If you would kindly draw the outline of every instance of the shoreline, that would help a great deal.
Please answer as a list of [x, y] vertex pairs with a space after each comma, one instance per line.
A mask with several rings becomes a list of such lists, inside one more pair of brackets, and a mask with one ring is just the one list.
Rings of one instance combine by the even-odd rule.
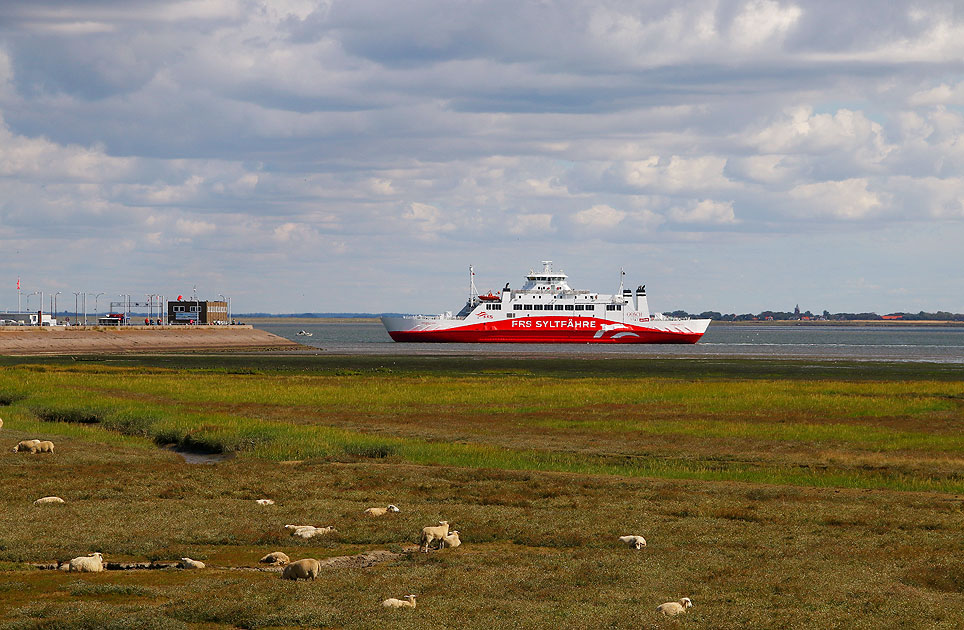
[[47, 327], [0, 327], [0, 355], [23, 356], [160, 352], [171, 351], [210, 351], [233, 350], [242, 351], [291, 350], [304, 349], [303, 345], [249, 325], [228, 326], [139, 326], [119, 327], [97, 326]]

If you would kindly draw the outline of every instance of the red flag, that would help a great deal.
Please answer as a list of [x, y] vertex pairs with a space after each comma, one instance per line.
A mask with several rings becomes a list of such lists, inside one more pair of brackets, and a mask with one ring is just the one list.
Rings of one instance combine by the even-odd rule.
[[178, 295], [177, 301], [182, 301], [183, 298], [182, 295]]
[[17, 286], [18, 291], [21, 287], [20, 286], [20, 279], [18, 276], [17, 285]]

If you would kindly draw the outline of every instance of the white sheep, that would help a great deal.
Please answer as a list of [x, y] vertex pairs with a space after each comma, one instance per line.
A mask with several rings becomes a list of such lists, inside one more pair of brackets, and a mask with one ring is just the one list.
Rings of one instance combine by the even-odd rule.
[[394, 505], [390, 505], [386, 507], [388, 508], [374, 507], [368, 508], [364, 510], [364, 514], [370, 516], [382, 516], [388, 513], [396, 513], [400, 512], [399, 508]]
[[100, 572], [104, 571], [104, 565], [102, 553], [96, 552], [87, 556], [77, 557], [70, 560], [66, 565], [66, 570], [72, 572]]
[[429, 545], [436, 540], [442, 541], [449, 531], [449, 526], [448, 521], [439, 521], [439, 526], [432, 526], [424, 527], [421, 534], [420, 543], [423, 547], [423, 551], [427, 553], [429, 549]]
[[183, 569], [204, 569], [206, 565], [202, 562], [186, 557], [180, 559], [179, 567]]
[[289, 563], [290, 559], [288, 555], [282, 552], [274, 552], [267, 554], [258, 561], [261, 563], [276, 565], [284, 565]]
[[0, 419], [0, 427], [1, 429], [3, 425], [3, 421], [1, 417]]
[[319, 575], [321, 564], [317, 559], [307, 558], [293, 562], [287, 565], [283, 570], [282, 575], [282, 579], [290, 580], [309, 579], [313, 580]]
[[33, 505], [37, 506], [47, 504], [62, 504], [66, 502], [62, 498], [55, 496], [49, 496], [47, 497], [43, 497], [38, 499], [33, 502]]
[[25, 440], [21, 441], [13, 448], [13, 452], [25, 452], [36, 453], [38, 449], [37, 446], [41, 441], [36, 439], [32, 439], [30, 440]]
[[642, 549], [643, 547], [647, 546], [646, 540], [642, 536], [636, 535], [628, 535], [626, 536], [620, 536], [618, 540], [623, 543], [638, 550]]
[[37, 446], [37, 452], [44, 453], [54, 453], [54, 443], [50, 441], [38, 441]]
[[442, 547], [455, 548], [461, 545], [461, 543], [458, 530], [453, 530], [442, 539]]
[[404, 596], [402, 599], [392, 598], [388, 598], [382, 602], [382, 606], [386, 608], [392, 608], [396, 609], [403, 608], [416, 608], [416, 595], [413, 594]]
[[669, 602], [659, 605], [656, 610], [666, 616], [674, 616], [685, 613], [687, 609], [692, 607], [693, 605], [690, 599], [685, 597], [677, 602]]
[[309, 525], [285, 525], [285, 528], [291, 530], [291, 535], [305, 539], [309, 539], [315, 536], [332, 533], [337, 531], [334, 526], [321, 527], [317, 527]]
[[270, 505], [274, 505], [275, 501], [271, 499], [257, 499], [255, 502], [259, 505], [265, 506]]

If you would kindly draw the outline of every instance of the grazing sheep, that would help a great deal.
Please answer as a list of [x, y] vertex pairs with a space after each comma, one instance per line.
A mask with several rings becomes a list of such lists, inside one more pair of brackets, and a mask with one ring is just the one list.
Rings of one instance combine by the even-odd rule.
[[204, 569], [206, 565], [203, 562], [191, 559], [187, 557], [183, 557], [179, 563], [179, 567], [183, 569]]
[[3, 421], [1, 417], [0, 419], [0, 427], [1, 429], [3, 425]]
[[317, 559], [308, 558], [289, 563], [283, 570], [282, 575], [282, 579], [292, 580], [309, 579], [314, 580], [320, 572], [321, 564]]
[[641, 549], [647, 545], [646, 540], [642, 536], [636, 535], [629, 535], [625, 536], [620, 536], [618, 540], [623, 543], [638, 550]]
[[24, 452], [28, 451], [31, 453], [37, 453], [37, 446], [40, 442], [40, 440], [32, 439], [28, 440], [21, 441], [13, 448], [13, 452]]
[[55, 496], [49, 496], [47, 497], [43, 497], [36, 500], [32, 503], [36, 506], [47, 504], [62, 504], [66, 502], [62, 498]]
[[332, 533], [337, 531], [334, 526], [318, 527], [307, 525], [285, 525], [285, 528], [291, 530], [292, 535], [300, 538], [307, 539], [320, 535]]
[[412, 594], [403, 597], [403, 599], [389, 598], [382, 602], [382, 606], [386, 608], [392, 608], [396, 609], [401, 608], [416, 608], [416, 595]]
[[458, 530], [453, 530], [442, 539], [442, 547], [455, 548], [461, 545], [461, 543]]
[[77, 557], [70, 560], [66, 565], [66, 570], [72, 572], [100, 572], [104, 571], [104, 565], [102, 553], [96, 552], [87, 556]]
[[271, 505], [275, 504], [275, 501], [271, 499], [257, 499], [255, 502], [259, 505], [265, 506], [267, 505]]
[[272, 552], [263, 557], [258, 561], [261, 563], [276, 565], [284, 565], [289, 563], [290, 559], [288, 555], [282, 552]]
[[439, 521], [439, 525], [424, 527], [421, 534], [420, 543], [423, 547], [423, 551], [427, 553], [429, 549], [429, 545], [436, 540], [442, 541], [449, 531], [449, 526], [448, 521]]
[[689, 598], [684, 597], [677, 602], [669, 602], [659, 605], [656, 610], [666, 616], [674, 616], [685, 613], [687, 608], [691, 608], [693, 605]]
[[386, 508], [376, 507], [372, 507], [364, 510], [364, 514], [370, 516], [382, 516], [388, 513], [396, 513], [400, 512], [399, 508], [394, 505], [390, 505]]
[[37, 452], [44, 453], [53, 453], [54, 449], [54, 443], [50, 441], [39, 441], [36, 446], [37, 448]]

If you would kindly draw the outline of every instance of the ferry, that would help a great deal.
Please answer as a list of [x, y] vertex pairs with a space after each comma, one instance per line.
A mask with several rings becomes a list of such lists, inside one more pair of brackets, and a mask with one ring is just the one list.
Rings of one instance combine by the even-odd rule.
[[659, 313], [650, 314], [644, 284], [634, 290], [623, 288], [625, 273], [620, 271], [619, 291], [612, 295], [572, 289], [568, 283], [568, 276], [561, 271], [552, 271], [552, 261], [542, 261], [543, 271], [530, 271], [521, 289], [511, 289], [508, 282], [502, 291], [481, 295], [476, 291], [473, 266], [469, 267], [469, 297], [464, 307], [454, 316], [449, 312], [434, 316], [418, 315], [399, 317], [382, 317], [382, 321], [392, 339], [397, 342], [530, 343], [569, 343], [694, 344], [701, 338], [710, 323], [710, 319], [686, 319], [667, 317]]

